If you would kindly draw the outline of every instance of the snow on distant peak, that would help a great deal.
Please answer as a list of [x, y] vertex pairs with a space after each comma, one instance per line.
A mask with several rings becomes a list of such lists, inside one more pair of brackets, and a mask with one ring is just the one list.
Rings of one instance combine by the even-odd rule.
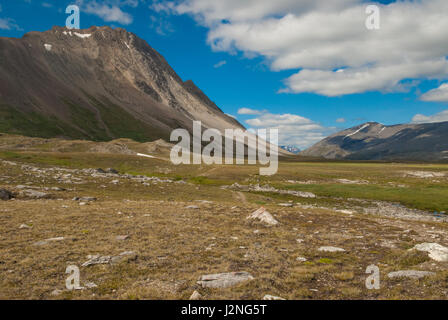
[[92, 35], [90, 34], [82, 34], [75, 32], [74, 31], [74, 35], [75, 35], [80, 38], [88, 38]]
[[52, 49], [52, 45], [50, 44], [44, 44], [44, 46], [47, 51], [51, 51]]
[[64, 36], [65, 35], [69, 35], [72, 36], [72, 32], [71, 31], [67, 32], [68, 31], [63, 31]]
[[354, 135], [358, 133], [369, 126], [370, 126], [370, 124], [366, 124], [359, 129], [352, 133], [345, 136], [344, 138], [346, 138]]

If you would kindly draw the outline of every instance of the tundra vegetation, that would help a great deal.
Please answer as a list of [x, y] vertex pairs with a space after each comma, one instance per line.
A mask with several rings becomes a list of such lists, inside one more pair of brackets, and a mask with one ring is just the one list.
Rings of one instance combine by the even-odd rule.
[[[258, 166], [226, 165], [174, 165], [169, 161], [170, 145], [162, 142], [140, 143], [125, 139], [103, 142], [32, 138], [10, 135], [0, 135], [0, 190], [4, 190], [0, 206], [0, 299], [190, 299], [274, 299], [446, 299], [448, 288], [448, 237], [445, 212], [448, 208], [448, 165], [440, 164], [306, 161], [302, 158], [280, 159], [278, 173], [273, 176], [260, 176]], [[371, 265], [379, 266], [381, 288], [373, 290], [366, 289], [366, 268]], [[66, 290], [67, 266], [78, 266], [80, 274], [80, 290]], [[247, 219], [261, 207], [259, 214]], [[138, 153], [155, 157], [140, 157]]]

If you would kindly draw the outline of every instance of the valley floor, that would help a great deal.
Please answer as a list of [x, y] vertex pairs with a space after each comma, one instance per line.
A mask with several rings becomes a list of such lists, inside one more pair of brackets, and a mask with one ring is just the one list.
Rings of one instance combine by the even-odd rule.
[[[448, 292], [448, 253], [440, 246], [438, 255], [411, 249], [424, 243], [436, 243], [442, 246], [448, 246], [447, 217], [444, 212], [448, 209], [448, 165], [299, 162], [281, 162], [279, 173], [272, 177], [259, 177], [257, 168], [248, 166], [178, 167], [163, 159], [166, 154], [159, 152], [160, 159], [143, 158], [130, 154], [88, 152], [77, 147], [54, 150], [54, 140], [25, 148], [0, 142], [0, 189], [10, 190], [16, 198], [0, 202], [0, 299], [189, 299], [195, 290], [205, 299], [262, 299], [266, 294], [287, 299], [445, 299]], [[203, 275], [245, 271], [254, 278], [226, 288], [206, 288], [196, 282]], [[82, 290], [66, 290], [66, 267], [79, 266]], [[366, 269], [371, 264], [380, 269], [380, 290], [366, 289]], [[263, 205], [279, 223], [273, 226], [246, 217]], [[431, 272], [420, 278], [389, 277], [389, 273], [404, 270]], [[322, 246], [345, 249], [337, 252], [322, 251]]]

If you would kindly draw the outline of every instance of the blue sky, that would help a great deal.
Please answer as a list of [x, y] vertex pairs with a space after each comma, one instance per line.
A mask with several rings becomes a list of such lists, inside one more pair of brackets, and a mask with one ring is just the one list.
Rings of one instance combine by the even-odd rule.
[[[45, 31], [55, 25], [64, 26], [66, 18], [65, 7], [76, 2], [81, 7], [81, 30], [97, 24], [125, 28], [141, 37], [162, 54], [183, 80], [192, 79], [224, 112], [236, 116], [246, 127], [271, 126], [285, 129], [280, 142], [294, 144], [304, 148], [333, 132], [369, 121], [391, 124], [414, 122], [448, 121], [448, 90], [443, 86], [448, 74], [445, 64], [448, 53], [447, 45], [438, 45], [439, 32], [443, 32], [446, 43], [447, 22], [434, 20], [433, 15], [446, 12], [445, 19], [448, 15], [446, 1], [436, 0], [422, 0], [423, 4], [407, 1], [398, 5], [406, 5], [409, 12], [400, 16], [404, 7], [394, 7], [393, 1], [336, 0], [330, 2], [319, 0], [281, 0], [275, 5], [264, 0], [242, 2], [230, 0], [224, 5], [218, 0], [153, 1], [137, 0], [78, 1], [24, 0], [9, 1], [1, 0], [0, 5], [0, 37], [20, 37], [28, 31]], [[364, 27], [365, 12], [355, 9], [376, 3], [381, 10], [381, 30], [369, 31]], [[408, 44], [411, 40], [395, 44], [413, 33], [417, 39], [420, 32], [431, 38], [425, 43]], [[360, 30], [351, 30], [347, 20], [359, 11], [349, 23], [358, 23]], [[424, 21], [433, 21], [433, 33], [429, 33]], [[307, 57], [294, 55], [307, 49]], [[371, 52], [367, 53], [358, 48], [365, 48]], [[398, 34], [393, 30], [399, 30], [405, 34]], [[353, 46], [352, 50], [346, 52], [348, 46]], [[396, 24], [403, 19], [401, 27]]]

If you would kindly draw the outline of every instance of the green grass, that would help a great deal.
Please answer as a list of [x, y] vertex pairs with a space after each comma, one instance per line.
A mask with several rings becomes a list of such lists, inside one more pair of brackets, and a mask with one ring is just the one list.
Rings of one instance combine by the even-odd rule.
[[351, 198], [355, 198], [387, 201], [400, 203], [406, 206], [425, 210], [448, 211], [448, 189], [446, 185], [426, 184], [422, 183], [419, 185], [411, 186], [408, 188], [402, 188], [388, 187], [377, 185], [354, 185], [332, 184], [297, 185], [285, 186], [288, 189], [312, 192], [319, 196], [330, 197], [340, 197], [346, 199]]
[[85, 135], [59, 119], [53, 116], [46, 116], [33, 112], [21, 112], [8, 105], [0, 104], [0, 132], [25, 135], [32, 137], [40, 137], [47, 138], [60, 136], [64, 136], [74, 138], [83, 138]]

